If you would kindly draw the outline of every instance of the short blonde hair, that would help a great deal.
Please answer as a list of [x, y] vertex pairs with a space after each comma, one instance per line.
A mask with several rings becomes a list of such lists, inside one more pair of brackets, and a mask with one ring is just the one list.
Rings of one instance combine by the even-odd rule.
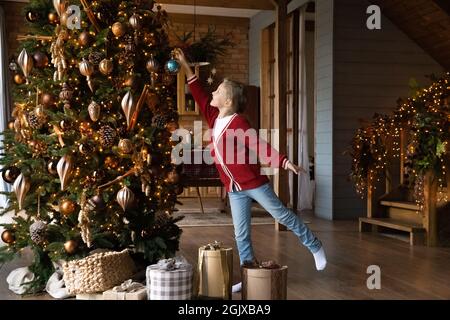
[[246, 104], [245, 86], [242, 83], [225, 78], [222, 83], [226, 89], [227, 91], [227, 98], [228, 98], [232, 100], [232, 104], [236, 112], [241, 113], [243, 112]]

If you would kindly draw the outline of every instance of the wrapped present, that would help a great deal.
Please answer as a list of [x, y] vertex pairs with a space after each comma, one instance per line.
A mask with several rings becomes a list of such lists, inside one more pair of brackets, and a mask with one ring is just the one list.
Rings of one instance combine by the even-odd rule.
[[233, 271], [233, 252], [231, 247], [223, 247], [218, 241], [199, 248], [198, 263], [198, 293], [199, 297], [204, 297], [218, 299], [231, 299], [231, 291]]
[[146, 271], [147, 289], [148, 300], [189, 300], [192, 298], [193, 290], [193, 270], [191, 265], [182, 257], [178, 257], [174, 258], [161, 260], [156, 264], [148, 266]]
[[102, 296], [104, 300], [147, 300], [147, 291], [146, 286], [138, 282], [134, 282], [130, 279], [120, 285], [113, 288], [104, 292]]
[[77, 294], [76, 297], [77, 300], [104, 300], [103, 298], [103, 294], [101, 293], [88, 293], [90, 294], [84, 293], [86, 294]]
[[254, 264], [244, 264], [242, 267], [242, 300], [286, 300], [287, 292], [287, 276], [288, 266], [281, 266], [271, 261]]

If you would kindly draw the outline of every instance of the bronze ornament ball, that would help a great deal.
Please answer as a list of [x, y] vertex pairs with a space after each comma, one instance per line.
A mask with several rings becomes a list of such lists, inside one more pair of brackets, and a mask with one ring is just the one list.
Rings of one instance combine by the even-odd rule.
[[31, 10], [30, 10], [26, 13], [26, 17], [27, 21], [31, 22], [32, 23], [36, 22], [39, 18], [39, 17], [38, 13], [35, 12]]
[[69, 199], [64, 199], [60, 202], [59, 207], [60, 213], [64, 215], [64, 216], [68, 216], [75, 212], [76, 206], [75, 202]]
[[4, 230], [1, 235], [1, 238], [4, 243], [10, 244], [14, 242], [15, 241], [15, 237], [14, 232], [13, 232], [10, 230]]
[[44, 68], [49, 65], [48, 64], [49, 60], [47, 55], [44, 53], [40, 51], [36, 51], [33, 55], [34, 65], [35, 67], [40, 68]]
[[50, 160], [49, 160], [47, 164], [47, 169], [50, 174], [55, 175], [57, 174], [57, 166], [58, 160], [54, 159]]
[[2, 172], [2, 177], [5, 182], [9, 183], [13, 183], [20, 174], [21, 173], [19, 169], [18, 168], [14, 166], [12, 166], [5, 168]]
[[78, 41], [81, 46], [88, 46], [90, 43], [91, 39], [91, 35], [86, 31], [84, 31], [79, 35], [78, 40]]
[[64, 243], [64, 247], [65, 251], [69, 254], [73, 254], [75, 253], [78, 246], [78, 243], [75, 241], [73, 240], [69, 240]]
[[50, 24], [56, 24], [58, 21], [58, 17], [57, 13], [53, 12], [50, 12], [48, 15], [48, 20]]
[[124, 35], [125, 33], [125, 29], [124, 25], [120, 22], [115, 22], [112, 26], [112, 30], [113, 34], [117, 37], [120, 37]]
[[55, 99], [53, 95], [49, 93], [43, 93], [41, 97], [41, 101], [44, 106], [49, 107], [55, 104]]
[[21, 74], [18, 73], [14, 75], [14, 81], [15, 83], [20, 85], [21, 84], [25, 83], [25, 77]]

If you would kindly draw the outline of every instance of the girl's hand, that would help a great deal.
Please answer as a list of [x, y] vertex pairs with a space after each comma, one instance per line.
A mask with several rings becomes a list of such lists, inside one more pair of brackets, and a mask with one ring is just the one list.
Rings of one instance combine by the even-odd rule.
[[179, 48], [175, 48], [173, 51], [174, 55], [174, 58], [180, 62], [180, 63], [184, 65], [188, 65], [188, 62], [185, 56], [183, 50]]
[[287, 169], [295, 173], [295, 174], [299, 174], [300, 172], [305, 173], [307, 173], [307, 171], [303, 168], [291, 162], [289, 162], [287, 166]]

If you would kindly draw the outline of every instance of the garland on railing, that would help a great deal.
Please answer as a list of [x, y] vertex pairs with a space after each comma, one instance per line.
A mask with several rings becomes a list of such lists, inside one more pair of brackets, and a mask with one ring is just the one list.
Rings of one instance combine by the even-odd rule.
[[[404, 129], [408, 138], [405, 156], [405, 175], [410, 183], [415, 185], [415, 195], [419, 205], [423, 205], [423, 179], [424, 174], [431, 170], [439, 181], [439, 188], [442, 192], [447, 171], [444, 154], [450, 154], [450, 109], [449, 105], [450, 95], [450, 73], [446, 73], [441, 79], [433, 79], [433, 84], [428, 88], [417, 90], [416, 94], [405, 101], [397, 100], [398, 107], [392, 116], [375, 114], [373, 121], [368, 125], [359, 129], [353, 139], [350, 153], [353, 159], [351, 172], [350, 176], [355, 185], [357, 192], [362, 198], [366, 192], [368, 184], [374, 186], [374, 181], [379, 179], [380, 174], [384, 171], [387, 163], [395, 157], [400, 157], [399, 136]], [[442, 196], [437, 201], [448, 201], [443, 192], [438, 193]]]

